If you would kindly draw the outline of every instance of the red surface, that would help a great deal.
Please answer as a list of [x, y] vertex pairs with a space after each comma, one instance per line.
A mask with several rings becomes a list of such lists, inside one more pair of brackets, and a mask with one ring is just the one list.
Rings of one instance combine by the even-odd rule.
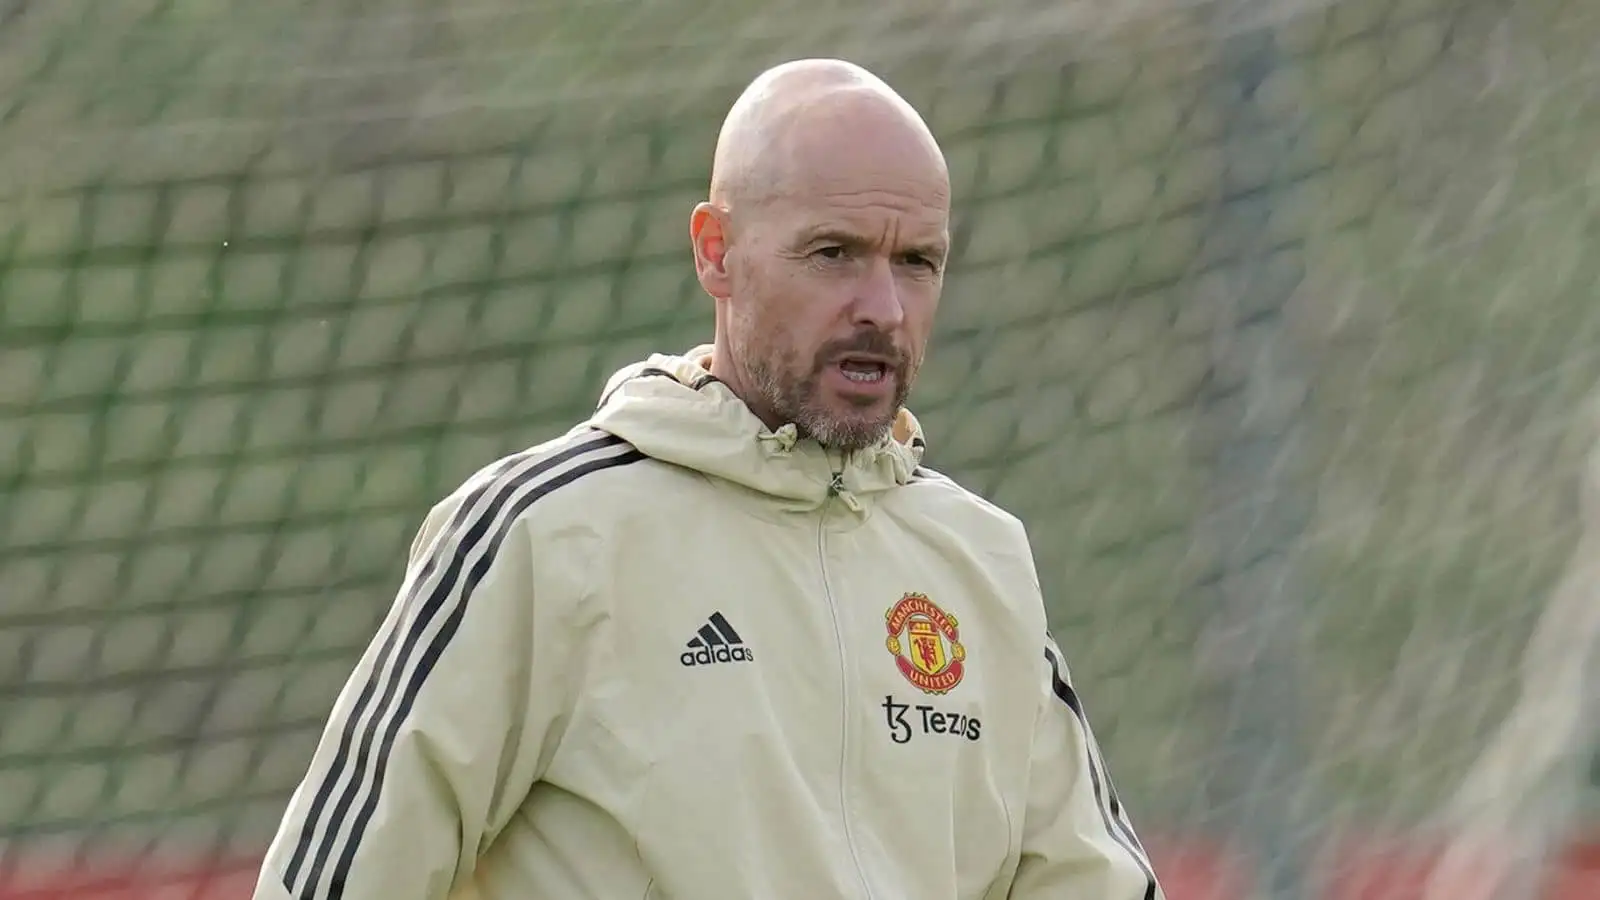
[[[40, 866], [12, 860], [0, 872], [0, 900], [249, 900], [258, 864], [251, 858], [201, 866], [102, 865], [91, 867]], [[1331, 846], [1322, 863], [1330, 874], [1321, 900], [1417, 900], [1435, 854], [1403, 840], [1374, 841]], [[1147, 842], [1170, 900], [1245, 900], [1251, 896], [1247, 880], [1223, 849], [1204, 840], [1152, 840]], [[1543, 900], [1600, 900], [1600, 837], [1573, 846], [1560, 861]]]
[[[1437, 853], [1429, 848], [1400, 841], [1343, 844], [1330, 855], [1332, 877], [1324, 894], [1325, 900], [1417, 900], [1436, 861]], [[1600, 834], [1594, 840], [1574, 843], [1552, 867], [1542, 900], [1600, 900]], [[1485, 875], [1499, 870], [1504, 860], [1495, 858], [1493, 852], [1486, 852], [1472, 860]], [[1475, 893], [1471, 881], [1451, 900], [1490, 900], [1490, 896]]]

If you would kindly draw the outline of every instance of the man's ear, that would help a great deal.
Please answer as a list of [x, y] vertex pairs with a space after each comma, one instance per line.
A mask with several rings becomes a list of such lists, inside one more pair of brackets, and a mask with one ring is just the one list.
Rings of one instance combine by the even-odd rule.
[[731, 279], [728, 271], [727, 210], [713, 205], [708, 202], [700, 202], [694, 209], [691, 216], [690, 233], [697, 276], [704, 290], [712, 297], [719, 300], [726, 300], [731, 292]]

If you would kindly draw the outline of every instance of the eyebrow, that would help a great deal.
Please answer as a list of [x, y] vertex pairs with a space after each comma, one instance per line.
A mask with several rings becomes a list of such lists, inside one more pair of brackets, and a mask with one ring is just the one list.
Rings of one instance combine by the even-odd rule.
[[[802, 233], [800, 243], [806, 245], [822, 242], [836, 243], [851, 247], [872, 246], [875, 242], [857, 233], [834, 226], [821, 226]], [[947, 244], [942, 238], [929, 242], [918, 242], [902, 248], [902, 252], [920, 254], [936, 261], [943, 261], [948, 252]]]

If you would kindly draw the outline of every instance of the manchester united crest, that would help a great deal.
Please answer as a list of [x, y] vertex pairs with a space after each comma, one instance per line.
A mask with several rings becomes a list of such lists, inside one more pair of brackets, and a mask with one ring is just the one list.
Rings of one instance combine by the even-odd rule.
[[906, 593], [886, 614], [888, 637], [886, 643], [887, 649], [895, 658], [901, 674], [913, 685], [926, 693], [938, 695], [947, 693], [961, 681], [964, 671], [965, 649], [959, 640], [958, 622], [922, 593]]

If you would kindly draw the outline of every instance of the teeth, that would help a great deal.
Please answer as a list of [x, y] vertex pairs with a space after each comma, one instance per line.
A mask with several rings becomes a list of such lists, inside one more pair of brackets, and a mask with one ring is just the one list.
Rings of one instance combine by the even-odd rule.
[[840, 370], [849, 380], [860, 382], [874, 382], [880, 380], [886, 372], [883, 367], [875, 365], [867, 368], [856, 368], [852, 366], [841, 366]]

